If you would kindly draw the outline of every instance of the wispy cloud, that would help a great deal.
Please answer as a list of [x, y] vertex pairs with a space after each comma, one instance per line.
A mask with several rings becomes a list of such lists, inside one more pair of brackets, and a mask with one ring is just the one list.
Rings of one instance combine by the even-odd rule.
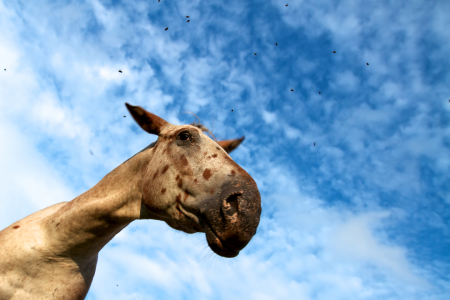
[[0, 138], [5, 146], [0, 147], [1, 209], [1, 228], [35, 211], [60, 201], [68, 201], [96, 183], [104, 175], [155, 139], [136, 126], [124, 107], [124, 102], [142, 106], [175, 124], [193, 122], [185, 111], [195, 112], [219, 139], [246, 136], [244, 144], [232, 155], [256, 180], [262, 194], [263, 214], [258, 233], [236, 261], [210, 257], [202, 235], [186, 236], [157, 221], [135, 222], [123, 231], [100, 254], [98, 269], [88, 299], [228, 299], [232, 298], [265, 299], [407, 299], [411, 298], [446, 299], [450, 295], [448, 253], [450, 204], [448, 177], [450, 165], [449, 138], [450, 89], [448, 85], [450, 62], [449, 4], [445, 1], [423, 2], [295, 1], [287, 4], [276, 1], [257, 1], [252, 3], [211, 1], [83, 1], [43, 2], [0, 1]]

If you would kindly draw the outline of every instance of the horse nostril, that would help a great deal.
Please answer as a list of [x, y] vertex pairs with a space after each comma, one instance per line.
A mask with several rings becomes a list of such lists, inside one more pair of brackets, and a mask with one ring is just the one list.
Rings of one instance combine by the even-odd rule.
[[242, 197], [242, 193], [235, 193], [231, 195], [225, 200], [223, 205], [224, 209], [224, 213], [229, 216], [231, 216], [238, 212], [239, 210], [239, 200], [241, 195]]
[[230, 196], [225, 200], [229, 203], [235, 202], [237, 201], [237, 197], [241, 196], [241, 194], [234, 194]]

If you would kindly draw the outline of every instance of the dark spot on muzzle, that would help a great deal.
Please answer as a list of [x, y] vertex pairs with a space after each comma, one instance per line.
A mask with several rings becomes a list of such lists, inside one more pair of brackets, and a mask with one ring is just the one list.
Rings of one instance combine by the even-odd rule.
[[200, 205], [200, 218], [202, 221], [208, 244], [213, 251], [217, 254], [224, 257], [235, 257], [250, 241], [255, 234], [260, 221], [261, 209], [261, 202], [260, 195], [255, 182], [250, 178], [237, 178], [224, 184], [219, 191], [213, 196], [204, 200]]
[[184, 154], [183, 153], [180, 157], [181, 165], [183, 167], [185, 167], [189, 165], [189, 163]]
[[207, 168], [206, 168], [203, 173], [203, 177], [205, 180], [209, 180], [212, 174], [211, 170]]

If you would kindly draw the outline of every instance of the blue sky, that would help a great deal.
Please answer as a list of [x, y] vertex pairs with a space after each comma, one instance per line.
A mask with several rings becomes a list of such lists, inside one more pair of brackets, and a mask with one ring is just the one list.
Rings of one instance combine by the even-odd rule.
[[450, 2], [446, 1], [182, 1], [165, 0], [139, 1], [0, 1], [0, 155], [0, 228], [54, 203], [69, 201], [94, 185], [108, 172], [156, 139], [138, 128], [124, 107], [125, 102], [141, 106], [177, 125], [195, 121], [186, 111], [195, 112], [220, 140], [246, 135], [244, 143], [231, 156], [255, 178], [262, 196], [263, 215], [257, 234], [236, 260], [216, 257], [208, 248], [203, 234], [188, 235], [175, 231], [159, 221], [135, 221], [119, 234], [100, 253], [96, 275], [87, 299], [448, 299], [450, 295], [450, 150], [450, 30]]

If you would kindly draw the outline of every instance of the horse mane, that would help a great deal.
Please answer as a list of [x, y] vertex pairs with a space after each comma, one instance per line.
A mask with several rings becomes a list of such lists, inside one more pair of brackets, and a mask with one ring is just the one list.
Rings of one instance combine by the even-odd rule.
[[203, 132], [207, 132], [211, 137], [213, 140], [217, 142], [217, 140], [214, 135], [207, 127], [200, 123], [200, 121], [199, 117], [195, 114], [191, 112], [185, 112], [191, 114], [197, 119], [197, 122], [195, 121], [190, 124], [190, 125], [194, 126], [198, 128]]

